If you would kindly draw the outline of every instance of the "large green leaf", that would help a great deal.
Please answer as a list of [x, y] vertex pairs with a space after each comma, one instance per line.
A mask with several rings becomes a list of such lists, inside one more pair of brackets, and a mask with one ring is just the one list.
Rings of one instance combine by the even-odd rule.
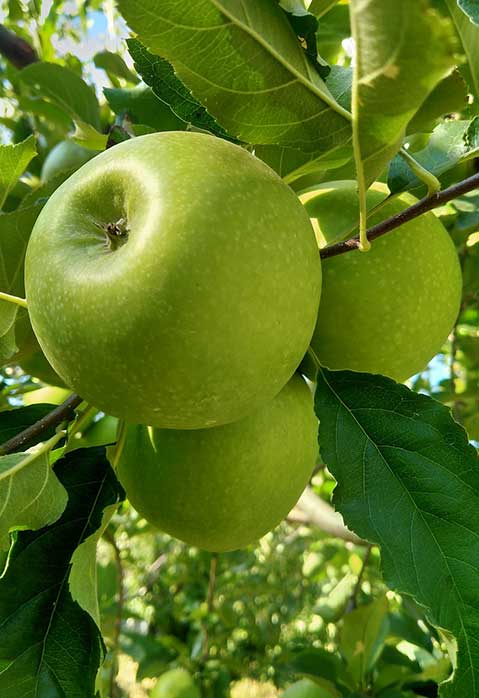
[[349, 115], [336, 101], [315, 69], [309, 62], [283, 11], [275, 0], [245, 0], [241, 3], [231, 0], [198, 0], [193, 4], [187, 0], [159, 4], [153, 0], [120, 0], [120, 8], [129, 24], [149, 50], [171, 62], [177, 76], [208, 111], [232, 136], [253, 144], [275, 144], [299, 148], [308, 152], [325, 152], [348, 141], [351, 136]]
[[38, 62], [30, 65], [22, 70], [19, 74], [19, 79], [33, 94], [50, 100], [73, 120], [80, 120], [90, 124], [96, 128], [100, 129], [100, 114], [98, 101], [93, 90], [74, 72], [60, 65], [51, 63]]
[[[415, 158], [423, 167], [437, 176], [442, 175], [458, 165], [479, 155], [479, 117], [475, 117], [472, 121], [458, 120], [452, 120], [441, 123], [434, 131], [425, 148], [413, 153]], [[388, 177], [388, 185], [392, 194], [412, 189], [416, 194], [425, 192], [425, 186], [415, 175], [404, 160], [398, 156], [392, 161]]]
[[455, 46], [453, 29], [449, 21], [433, 11], [426, 0], [368, 0], [350, 0], [352, 32], [356, 46], [352, 105], [356, 163], [359, 182], [369, 186], [384, 169], [389, 161], [400, 148], [407, 125], [437, 83], [450, 72], [455, 63], [454, 54]]
[[338, 482], [334, 498], [337, 509], [343, 514], [346, 524], [359, 535], [381, 546], [385, 579], [390, 588], [411, 595], [427, 609], [431, 623], [455, 635], [458, 644], [457, 664], [453, 679], [440, 687], [443, 698], [477, 698], [479, 694], [479, 588], [477, 582], [479, 563], [479, 461], [476, 451], [468, 442], [465, 431], [453, 420], [449, 410], [425, 395], [417, 394], [385, 377], [346, 371], [336, 372], [320, 369], [315, 404], [320, 423], [320, 445], [322, 457]]
[[[40, 698], [92, 698], [95, 693], [95, 679], [104, 653], [102, 640], [94, 620], [72, 598], [68, 583], [73, 552], [101, 527], [105, 509], [115, 504], [122, 495], [115, 476], [106, 459], [104, 448], [73, 451], [55, 464], [55, 474], [68, 493], [68, 504], [63, 515], [56, 523], [37, 532], [20, 532], [11, 550], [8, 567], [0, 582], [0, 693], [3, 698], [26, 698], [31, 695]], [[85, 576], [85, 585], [92, 582]]]
[[8, 194], [25, 170], [32, 159], [36, 155], [35, 140], [34, 136], [30, 136], [24, 141], [18, 144], [0, 145], [0, 209], [2, 208]]

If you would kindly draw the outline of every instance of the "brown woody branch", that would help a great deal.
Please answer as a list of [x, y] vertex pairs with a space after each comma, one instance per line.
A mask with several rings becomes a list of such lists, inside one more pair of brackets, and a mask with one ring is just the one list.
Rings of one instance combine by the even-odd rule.
[[73, 392], [63, 403], [32, 425], [2, 444], [0, 447], [0, 455], [4, 455], [21, 450], [24, 445], [41, 436], [41, 434], [50, 428], [55, 427], [65, 421], [70, 421], [74, 416], [74, 410], [82, 403], [82, 398]]
[[16, 69], [21, 69], [39, 60], [36, 52], [30, 44], [6, 28], [4, 25], [0, 24], [0, 54], [6, 58]]
[[[367, 237], [371, 241], [399, 227], [403, 224], [466, 193], [470, 192], [479, 187], [479, 172], [468, 178], [441, 191], [435, 193], [420, 200], [416, 203], [402, 211], [369, 228], [367, 232]], [[334, 244], [321, 250], [320, 255], [322, 259], [339, 255], [359, 248], [359, 235], [348, 240]]]

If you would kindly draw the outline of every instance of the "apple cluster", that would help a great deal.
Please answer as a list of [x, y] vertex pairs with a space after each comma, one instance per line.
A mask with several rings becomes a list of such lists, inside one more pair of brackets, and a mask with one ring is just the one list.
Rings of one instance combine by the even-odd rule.
[[[353, 253], [321, 262], [318, 247], [345, 234], [357, 215], [355, 182], [341, 182], [309, 191], [300, 199], [268, 166], [241, 147], [209, 135], [187, 132], [166, 132], [131, 139], [89, 160], [54, 192], [36, 222], [26, 255], [26, 288], [31, 325], [46, 357], [64, 383], [98, 408], [125, 421], [118, 449], [117, 473], [133, 505], [150, 523], [187, 542], [212, 551], [232, 550], [254, 541], [284, 519], [308, 482], [317, 457], [317, 426], [310, 389], [299, 372], [314, 380], [318, 365], [305, 358], [307, 351], [328, 367], [382, 373], [402, 381], [419, 370], [440, 348], [454, 322], [460, 302], [461, 274], [454, 246], [439, 221], [430, 213], [377, 241], [369, 254]], [[408, 195], [386, 202], [381, 215], [389, 215], [410, 204]], [[386, 195], [381, 186], [371, 189], [372, 204], [384, 203]]]

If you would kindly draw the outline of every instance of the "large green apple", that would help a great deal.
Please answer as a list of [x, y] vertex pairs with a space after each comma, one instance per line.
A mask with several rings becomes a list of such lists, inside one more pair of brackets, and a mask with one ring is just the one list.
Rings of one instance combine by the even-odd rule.
[[230, 424], [204, 430], [165, 430], [136, 426], [128, 427], [117, 473], [131, 503], [149, 522], [168, 533], [188, 543], [210, 551], [223, 551], [237, 549], [255, 541], [279, 523], [294, 505], [309, 480], [317, 454], [317, 423], [314, 415], [311, 391], [297, 373], [276, 397], [243, 419]]
[[180, 668], [176, 668], [168, 671], [161, 675], [150, 693], [150, 698], [201, 698], [200, 692], [193, 680], [190, 674], [187, 670]]
[[133, 422], [171, 428], [201, 428], [238, 420], [276, 395], [291, 377], [306, 351], [313, 332], [320, 297], [321, 277], [319, 254], [308, 215], [295, 195], [269, 167], [240, 147], [208, 135], [186, 132], [168, 132], [144, 136], [119, 144], [87, 163], [53, 194], [39, 216], [30, 239], [26, 257], [26, 291], [32, 325], [45, 354], [59, 376], [84, 399], [110, 414]]
[[[428, 213], [373, 241], [370, 253], [354, 251], [323, 260], [323, 283], [321, 304], [311, 346], [322, 364], [332, 369], [347, 369], [383, 374], [401, 382], [424, 369], [430, 359], [439, 352], [453, 326], [459, 311], [462, 287], [461, 270], [455, 248], [445, 228], [433, 213]], [[301, 197], [313, 220], [320, 243], [329, 242], [350, 233], [358, 212], [356, 182], [331, 183]], [[404, 194], [381, 205], [367, 223], [371, 225], [401, 211], [417, 200], [409, 194]], [[386, 192], [384, 185], [376, 185], [369, 195], [369, 203], [374, 206], [383, 200]], [[312, 378], [310, 365], [305, 371]]]
[[97, 152], [85, 148], [70, 140], [65, 140], [54, 146], [47, 156], [43, 164], [41, 174], [41, 179], [46, 182], [52, 179], [61, 173], [64, 173], [66, 179], [72, 171], [76, 170], [95, 156]]

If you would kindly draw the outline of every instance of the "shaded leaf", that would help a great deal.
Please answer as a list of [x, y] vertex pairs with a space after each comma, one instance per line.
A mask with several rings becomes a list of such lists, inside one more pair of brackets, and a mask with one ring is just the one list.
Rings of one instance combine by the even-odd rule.
[[339, 649], [347, 664], [349, 672], [357, 685], [366, 688], [369, 676], [382, 652], [389, 629], [388, 615], [389, 605], [386, 597], [382, 597], [367, 605], [361, 606], [344, 617], [340, 635]]
[[340, 1], [338, 0], [312, 0], [308, 10], [318, 18], [322, 16], [328, 12], [335, 5]]
[[308, 58], [323, 79], [327, 77], [331, 70], [331, 68], [326, 61], [322, 60], [318, 55], [316, 32], [318, 28], [318, 22], [315, 15], [306, 10], [304, 5], [301, 0], [280, 0], [280, 5], [286, 13], [289, 21], [295, 33], [298, 37]]
[[116, 478], [105, 457], [104, 449], [88, 449], [70, 453], [55, 464], [55, 474], [68, 493], [69, 500], [65, 512], [56, 523], [37, 532], [20, 532], [12, 548], [7, 569], [0, 582], [0, 690], [2, 698], [20, 698], [32, 695], [51, 698], [92, 698], [95, 692], [96, 675], [104, 654], [103, 644], [98, 629], [93, 620], [72, 598], [68, 586], [72, 556], [76, 548], [91, 536], [101, 525], [104, 510], [118, 501], [120, 496]]
[[119, 54], [105, 50], [96, 54], [93, 59], [93, 61], [96, 67], [104, 70], [108, 74], [110, 78], [120, 78], [135, 85], [138, 81], [138, 77], [129, 69], [124, 60]]
[[439, 118], [454, 112], [463, 110], [467, 103], [467, 89], [464, 80], [457, 69], [453, 73], [437, 84], [408, 125], [407, 129], [408, 133], [426, 132], [432, 130]]
[[[446, 121], [437, 126], [424, 149], [413, 153], [414, 157], [423, 167], [436, 176], [440, 176], [459, 164], [477, 156], [479, 152], [479, 117], [475, 117], [472, 121], [458, 120]], [[391, 164], [388, 176], [388, 185], [392, 193], [396, 193], [410, 190], [416, 192], [425, 190], [423, 183], [418, 179], [403, 159], [398, 155]]]
[[19, 76], [20, 81], [25, 85], [37, 96], [46, 97], [67, 114], [73, 120], [84, 121], [97, 129], [101, 127], [100, 120], [99, 104], [94, 92], [76, 73], [60, 65], [51, 63], [38, 62], [32, 64], [20, 71]]
[[259, 2], [246, 0], [240, 4], [225, 0], [199, 0], [193, 5], [187, 0], [159, 5], [153, 0], [121, 0], [120, 7], [129, 24], [150, 51], [171, 61], [177, 76], [229, 133], [243, 141], [255, 144], [274, 144], [299, 148], [308, 152], [325, 152], [349, 140], [351, 135], [349, 116], [336, 102], [315, 69], [310, 65], [284, 13], [275, 1]]
[[468, 443], [466, 433], [452, 418], [449, 410], [425, 395], [415, 393], [387, 378], [348, 371], [336, 372], [320, 369], [315, 404], [320, 423], [321, 455], [338, 482], [333, 498], [347, 525], [363, 537], [381, 546], [385, 579], [389, 587], [412, 596], [427, 609], [430, 622], [456, 636], [458, 647], [457, 665], [452, 681], [442, 684], [440, 695], [446, 698], [477, 698], [479, 689], [479, 604], [477, 580], [479, 561], [479, 463], [475, 449]]
[[[0, 291], [9, 293], [16, 296], [24, 297], [25, 293], [23, 274], [24, 257], [30, 234], [35, 221], [42, 207], [35, 206], [30, 208], [19, 209], [13, 212], [0, 215]], [[0, 350], [0, 358], [4, 361], [8, 360], [16, 350], [14, 330], [14, 325], [17, 318], [26, 314], [26, 310], [19, 311], [19, 306], [8, 301], [0, 300], [0, 337], [4, 338]]]
[[[55, 406], [48, 404], [38, 404], [30, 406], [18, 408], [1, 412], [0, 417], [0, 445], [47, 415]], [[54, 429], [51, 428], [42, 433], [45, 439], [50, 438], [54, 433]], [[26, 442], [22, 447], [24, 450], [30, 448], [35, 442]]]
[[2, 208], [8, 194], [25, 170], [30, 162], [36, 154], [35, 141], [35, 137], [31, 136], [25, 140], [16, 144], [0, 145], [0, 209]]
[[70, 592], [74, 601], [78, 602], [81, 607], [90, 614], [96, 624], [100, 629], [100, 613], [97, 590], [97, 564], [96, 555], [97, 543], [104, 532], [117, 508], [119, 503], [124, 497], [120, 486], [118, 486], [118, 501], [104, 509], [102, 521], [95, 532], [83, 542], [73, 553], [71, 570], [69, 580]]
[[113, 112], [118, 115], [126, 115], [132, 123], [150, 126], [158, 131], [169, 130], [183, 130], [186, 125], [185, 121], [180, 119], [165, 102], [158, 98], [150, 87], [143, 84], [131, 89], [109, 88], [104, 89], [105, 96]]

